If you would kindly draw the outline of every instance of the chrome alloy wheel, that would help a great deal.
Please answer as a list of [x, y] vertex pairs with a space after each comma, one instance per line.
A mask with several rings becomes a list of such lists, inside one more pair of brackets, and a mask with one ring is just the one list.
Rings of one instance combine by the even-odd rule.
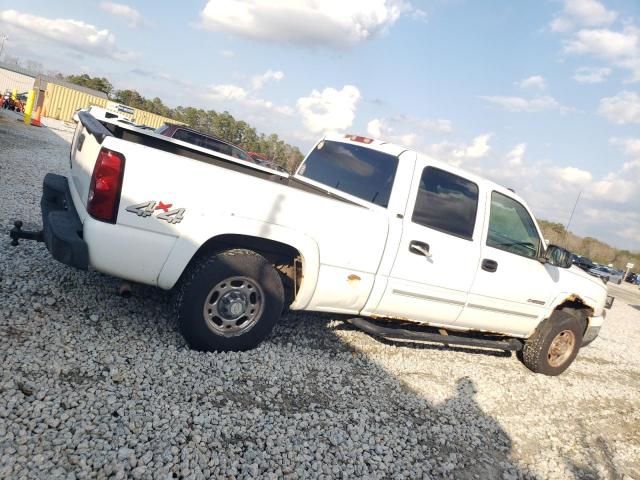
[[203, 315], [208, 327], [215, 333], [227, 337], [238, 336], [252, 328], [257, 322], [262, 314], [264, 303], [264, 294], [261, 287], [251, 279], [246, 277], [230, 277], [216, 284], [209, 293], [204, 304]]
[[570, 330], [563, 330], [554, 338], [550, 345], [547, 356], [549, 365], [552, 367], [558, 367], [564, 364], [571, 355], [574, 349], [574, 346], [576, 342], [575, 334]]

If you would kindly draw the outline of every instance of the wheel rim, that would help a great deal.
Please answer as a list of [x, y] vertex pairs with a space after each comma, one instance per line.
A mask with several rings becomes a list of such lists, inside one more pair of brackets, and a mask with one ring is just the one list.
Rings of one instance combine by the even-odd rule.
[[264, 294], [262, 288], [250, 278], [244, 277], [230, 277], [216, 284], [209, 293], [204, 304], [203, 315], [208, 326], [214, 333], [227, 337], [237, 336], [251, 329], [257, 322], [262, 314], [264, 303]]
[[576, 339], [575, 338], [575, 334], [570, 330], [562, 330], [553, 340], [548, 351], [548, 364], [553, 367], [558, 367], [564, 364], [571, 355], [573, 351]]

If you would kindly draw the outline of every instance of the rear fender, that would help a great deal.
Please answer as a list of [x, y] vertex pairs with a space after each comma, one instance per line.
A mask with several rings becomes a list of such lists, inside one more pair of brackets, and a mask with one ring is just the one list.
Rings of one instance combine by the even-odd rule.
[[184, 232], [177, 240], [158, 276], [158, 287], [168, 290], [174, 286], [193, 257], [205, 242], [220, 235], [232, 234], [249, 236], [268, 239], [288, 245], [296, 249], [301, 255], [303, 274], [303, 279], [294, 302], [289, 308], [294, 309], [303, 309], [310, 301], [314, 292], [318, 277], [320, 261], [318, 245], [313, 239], [302, 233], [279, 225], [230, 215], [225, 216], [207, 217], [200, 219], [198, 223], [204, 226], [192, 232]]

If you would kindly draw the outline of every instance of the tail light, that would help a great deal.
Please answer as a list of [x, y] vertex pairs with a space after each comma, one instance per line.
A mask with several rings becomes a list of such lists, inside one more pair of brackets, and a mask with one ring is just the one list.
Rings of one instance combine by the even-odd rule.
[[125, 158], [122, 154], [103, 148], [99, 152], [94, 168], [89, 189], [87, 208], [88, 213], [94, 218], [105, 222], [114, 223], [116, 222], [125, 164]]

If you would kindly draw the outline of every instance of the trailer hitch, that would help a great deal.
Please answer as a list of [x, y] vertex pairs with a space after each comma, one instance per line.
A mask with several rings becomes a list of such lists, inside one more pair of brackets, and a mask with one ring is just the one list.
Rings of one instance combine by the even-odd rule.
[[12, 246], [19, 246], [18, 239], [33, 240], [39, 242], [44, 242], [44, 230], [36, 231], [22, 231], [23, 222], [18, 220], [14, 222], [14, 227], [10, 230], [9, 235], [12, 240], [11, 243]]

